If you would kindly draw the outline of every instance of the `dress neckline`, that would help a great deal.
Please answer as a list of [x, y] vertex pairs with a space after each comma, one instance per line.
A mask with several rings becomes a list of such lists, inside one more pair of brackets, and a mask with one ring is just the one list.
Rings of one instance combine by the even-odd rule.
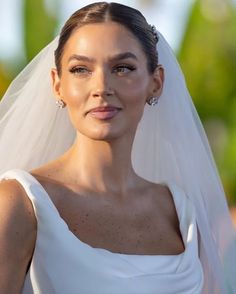
[[[51, 198], [44, 187], [41, 184], [30, 172], [24, 170], [20, 170], [27, 174], [42, 190], [44, 194], [47, 201], [48, 202], [62, 224], [66, 229], [68, 234], [76, 241], [85, 246], [91, 250], [94, 250], [98, 252], [102, 252], [108, 254], [109, 254], [126, 257], [137, 257], [137, 256], [150, 258], [151, 257], [157, 258], [178, 257], [182, 256], [186, 251], [186, 247], [187, 245], [183, 237], [183, 233], [181, 230], [181, 225], [180, 228], [181, 236], [183, 240], [185, 248], [184, 251], [179, 254], [165, 255], [161, 254], [157, 255], [151, 254], [132, 254], [113, 252], [109, 250], [104, 248], [94, 247], [87, 243], [83, 241], [72, 232], [69, 227], [65, 220], [62, 218], [57, 208], [53, 202]], [[159, 184], [161, 184], [166, 186], [170, 190], [175, 206], [178, 218], [179, 223], [180, 225], [180, 217], [179, 212], [177, 208], [177, 201], [172, 184], [168, 182], [163, 182]]]

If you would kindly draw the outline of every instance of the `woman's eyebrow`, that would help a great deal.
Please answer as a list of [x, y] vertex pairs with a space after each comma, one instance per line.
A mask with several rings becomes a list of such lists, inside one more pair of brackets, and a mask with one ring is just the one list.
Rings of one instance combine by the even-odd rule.
[[[130, 52], [125, 52], [123, 53], [119, 53], [113, 56], [108, 58], [109, 61], [118, 61], [124, 59], [131, 58], [137, 60], [137, 59], [136, 55]], [[68, 58], [68, 62], [75, 59], [76, 60], [81, 61], [88, 62], [92, 63], [96, 61], [94, 60], [96, 59], [89, 57], [83, 55], [73, 54]]]
[[113, 56], [108, 59], [111, 61], [116, 61], [124, 59], [131, 58], [137, 60], [137, 59], [136, 55], [130, 52], [123, 52], [125, 53], [120, 53]]
[[94, 62], [95, 60], [96, 59], [92, 58], [86, 56], [75, 54], [71, 55], [68, 59], [68, 62], [72, 61], [70, 60], [75, 60], [89, 62]]

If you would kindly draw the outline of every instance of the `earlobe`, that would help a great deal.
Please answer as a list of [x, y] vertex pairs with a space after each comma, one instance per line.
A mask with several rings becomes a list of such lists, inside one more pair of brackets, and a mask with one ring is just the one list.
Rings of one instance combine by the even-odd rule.
[[52, 68], [51, 71], [51, 78], [54, 95], [56, 96], [56, 98], [60, 99], [62, 98], [61, 91], [60, 77], [59, 76], [56, 68]]

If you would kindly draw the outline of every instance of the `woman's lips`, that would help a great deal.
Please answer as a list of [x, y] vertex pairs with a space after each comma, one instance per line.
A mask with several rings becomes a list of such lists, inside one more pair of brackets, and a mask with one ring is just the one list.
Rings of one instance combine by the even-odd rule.
[[90, 115], [95, 118], [104, 120], [113, 118], [121, 109], [121, 108], [109, 106], [105, 107], [100, 107], [94, 108], [89, 111], [89, 115]]

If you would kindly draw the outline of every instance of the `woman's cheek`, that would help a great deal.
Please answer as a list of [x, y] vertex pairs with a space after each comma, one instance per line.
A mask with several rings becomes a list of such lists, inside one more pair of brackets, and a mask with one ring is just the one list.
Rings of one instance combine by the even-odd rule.
[[82, 101], [81, 97], [83, 97], [83, 87], [79, 87], [79, 85], [72, 83], [68, 83], [64, 89], [63, 94], [63, 96], [67, 104], [71, 106], [78, 106]]
[[122, 86], [121, 88], [125, 96], [126, 95], [128, 99], [131, 103], [134, 102], [139, 101], [139, 105], [142, 100], [145, 101], [146, 101], [147, 96], [148, 82], [147, 84], [146, 81], [137, 78]]

